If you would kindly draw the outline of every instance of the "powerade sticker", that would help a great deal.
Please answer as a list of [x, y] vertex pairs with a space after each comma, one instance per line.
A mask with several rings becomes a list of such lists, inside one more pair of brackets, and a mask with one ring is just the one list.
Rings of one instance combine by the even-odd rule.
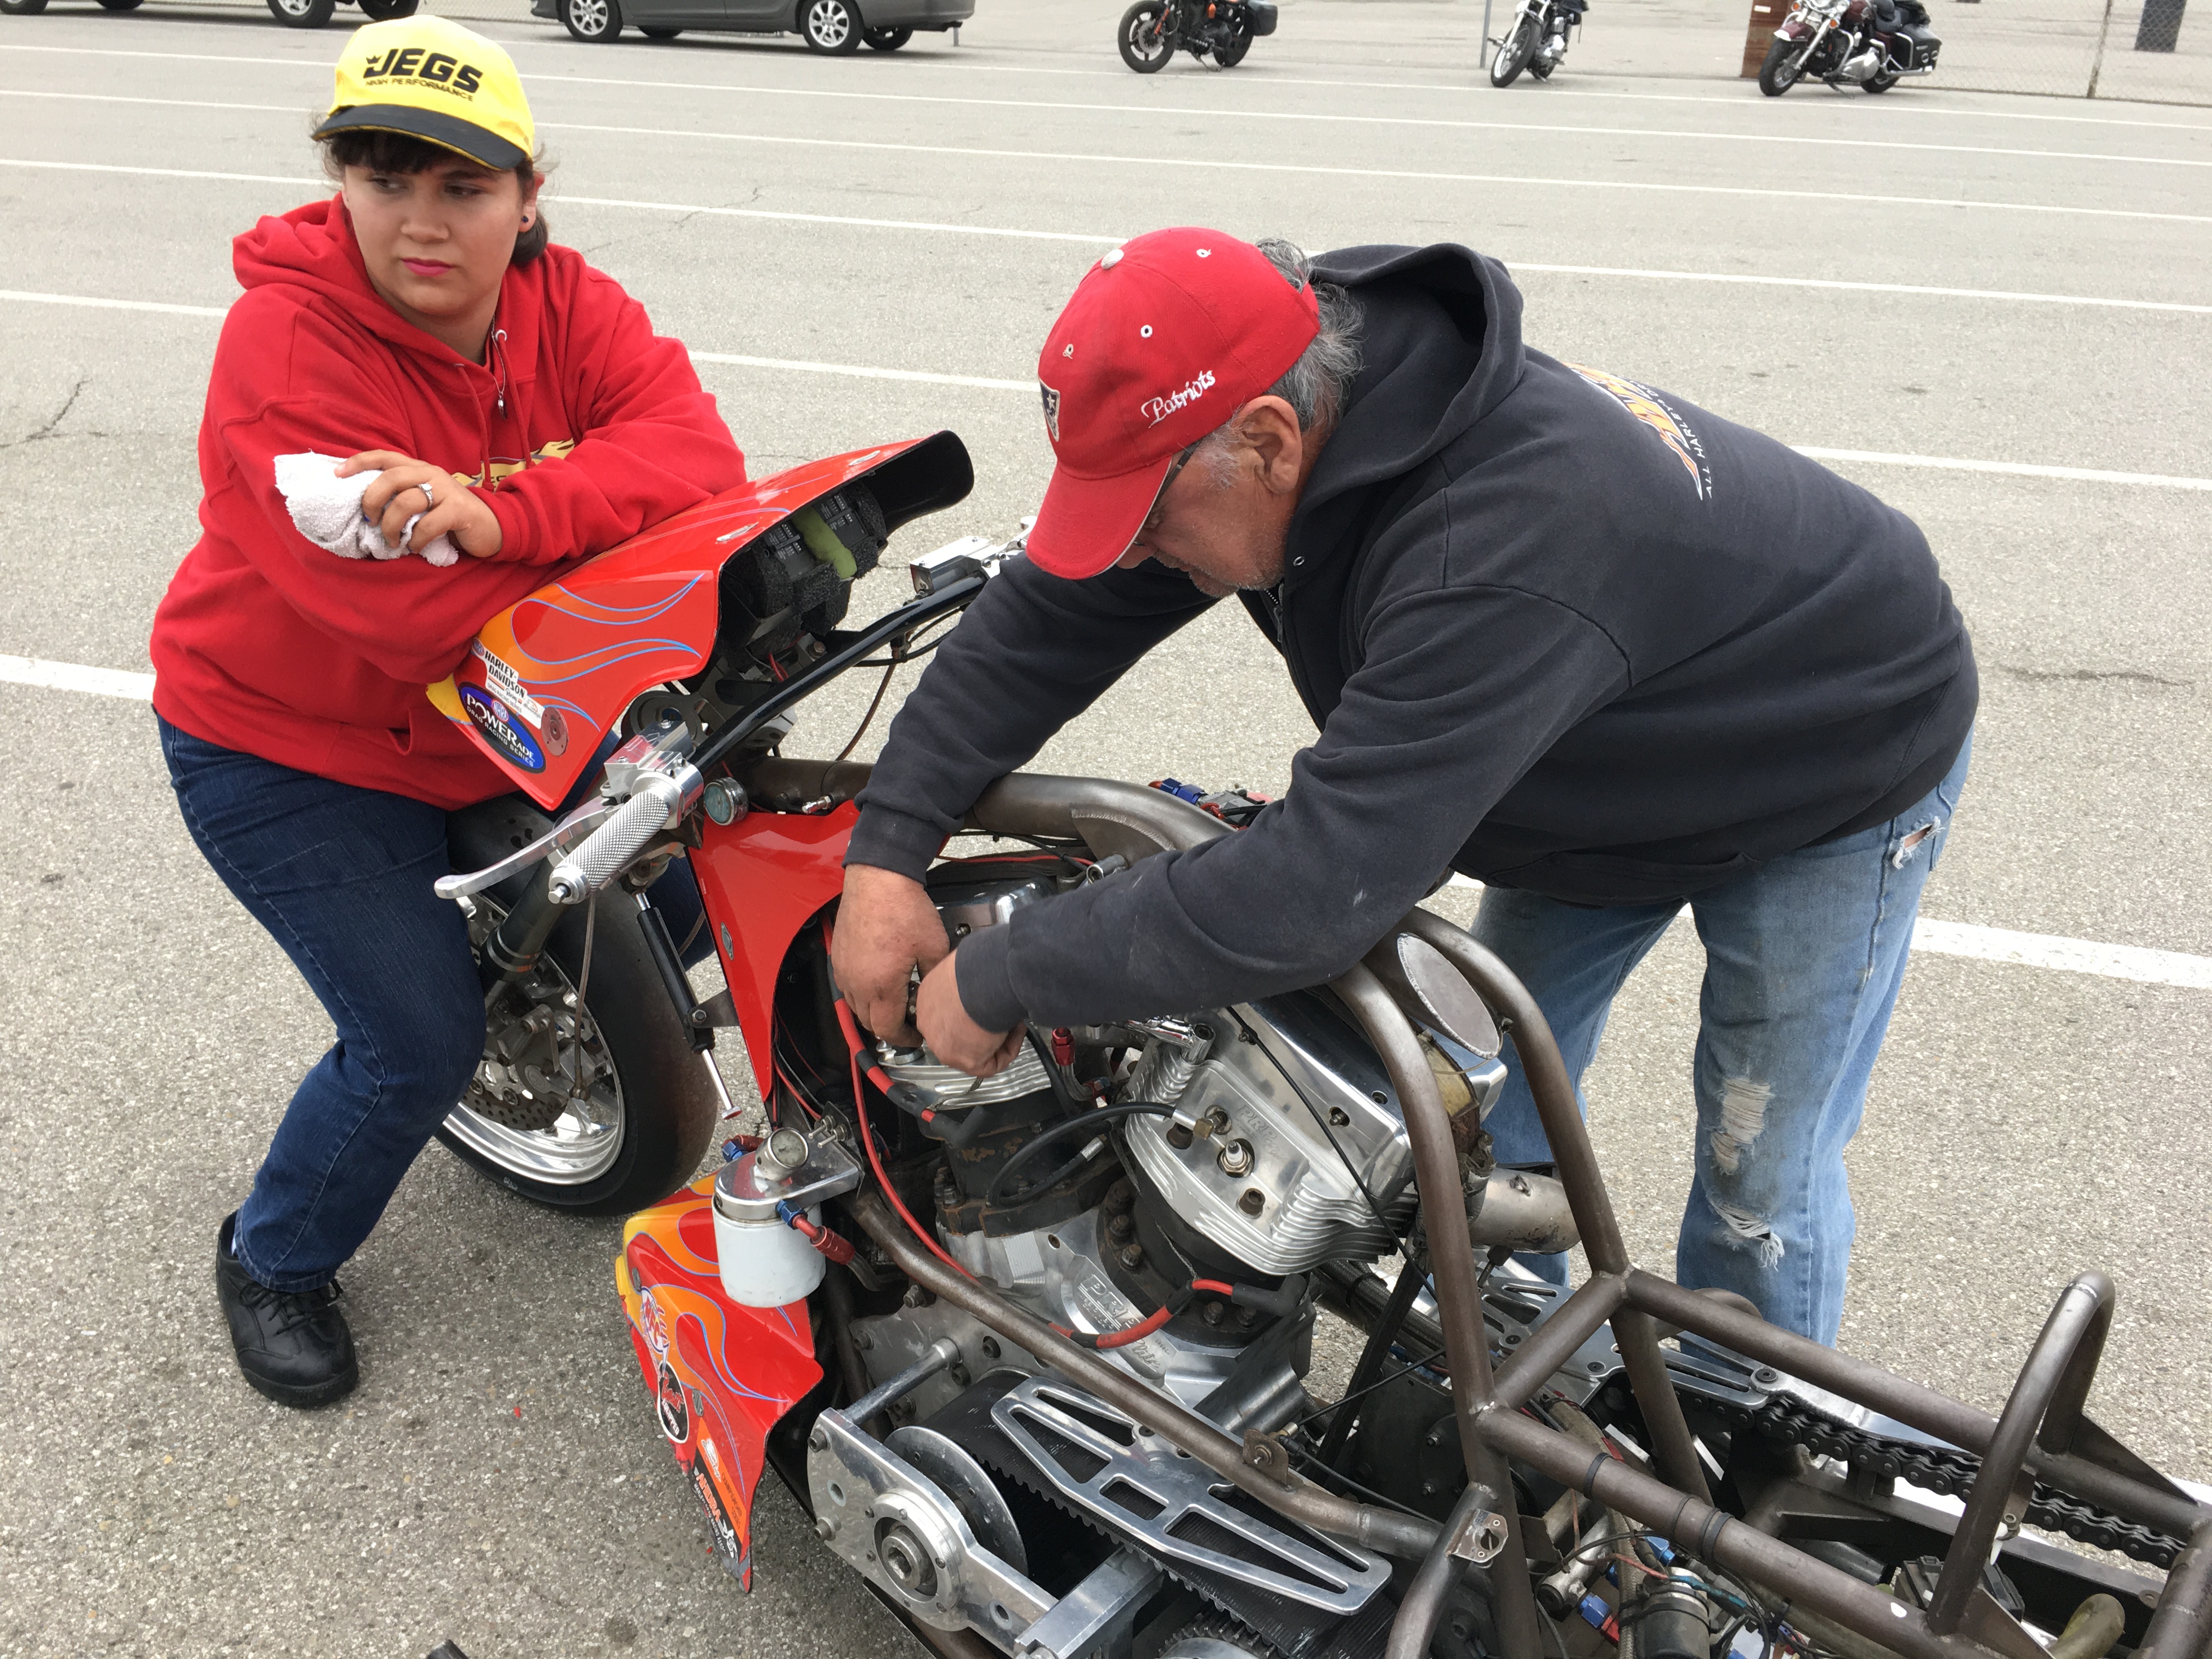
[[511, 764], [533, 774], [543, 770], [546, 762], [537, 741], [510, 718], [508, 712], [497, 700], [473, 685], [462, 685], [458, 694], [468, 715], [489, 742]]

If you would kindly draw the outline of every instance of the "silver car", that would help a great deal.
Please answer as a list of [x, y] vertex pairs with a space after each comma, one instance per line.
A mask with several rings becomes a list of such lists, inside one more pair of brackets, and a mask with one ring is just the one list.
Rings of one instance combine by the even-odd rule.
[[532, 0], [532, 15], [560, 21], [579, 41], [615, 41], [627, 24], [652, 40], [672, 40], [684, 30], [758, 33], [798, 33], [811, 50], [831, 54], [849, 54], [863, 45], [884, 52], [899, 49], [918, 31], [956, 30], [973, 15], [975, 0]]

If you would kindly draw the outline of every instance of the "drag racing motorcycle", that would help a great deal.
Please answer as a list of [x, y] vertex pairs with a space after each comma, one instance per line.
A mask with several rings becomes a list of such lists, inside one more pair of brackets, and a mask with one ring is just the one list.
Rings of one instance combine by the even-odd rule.
[[1496, 49], [1488, 70], [1492, 85], [1501, 88], [1510, 86], [1524, 69], [1540, 81], [1547, 79], [1568, 51], [1570, 31], [1579, 33], [1587, 8], [1586, 0], [1520, 0], [1504, 35], [1491, 43]]
[[1201, 62], [1210, 56], [1219, 69], [1231, 68], [1243, 60], [1255, 38], [1272, 34], [1277, 27], [1278, 9], [1273, 0], [1138, 0], [1123, 15], [1117, 27], [1117, 44], [1125, 64], [1139, 74], [1152, 74], [1164, 67], [1180, 47]]
[[1919, 0], [1796, 0], [1786, 20], [1776, 31], [1757, 78], [1763, 94], [1778, 98], [1803, 78], [1817, 78], [1837, 88], [1855, 83], [1868, 94], [1884, 94], [1903, 78], [1935, 73], [1942, 43], [1930, 28], [1929, 14]]
[[[1510, 971], [1462, 931], [1418, 908], [1335, 981], [1248, 1003], [1030, 1033], [1016, 1062], [981, 1081], [860, 1029], [829, 969], [845, 848], [867, 767], [782, 754], [801, 706], [848, 672], [912, 661], [1024, 550], [970, 537], [910, 562], [911, 597], [848, 628], [849, 600], [903, 525], [962, 498], [972, 477], [960, 441], [941, 433], [792, 470], [726, 493], [573, 570], [490, 622], [435, 701], [516, 783], [518, 793], [458, 817], [453, 841], [486, 862], [440, 885], [469, 910], [488, 981], [488, 1051], [448, 1141], [521, 1193], [579, 1209], [632, 1208], [615, 1275], [654, 1420], [733, 1576], [750, 1588], [755, 1506], [779, 1482], [830, 1551], [933, 1651], [973, 1659], [1498, 1659], [1904, 1655], [1914, 1659], [2196, 1659], [2212, 1636], [2212, 1504], [2134, 1455], [2084, 1413], [2114, 1305], [2111, 1283], [2088, 1272], [2064, 1289], [1997, 1418], [1633, 1267], [1544, 1015]], [[952, 940], [1250, 825], [1269, 806], [1240, 791], [1016, 774], [992, 787], [927, 879]], [[1531, 1082], [1558, 1163], [1501, 1165], [1484, 1127], [1510, 1041]], [[727, 1136], [714, 1174], [692, 1179], [726, 1108], [702, 1054], [721, 1030], [738, 1033], [764, 1096], [761, 1133]], [[688, 866], [726, 989], [698, 997], [662, 907], [675, 865]], [[1312, 1362], [1323, 1311], [1364, 1334], [1347, 1382], [1324, 1387]], [[1571, 1296], [1514, 1261], [1578, 1243], [1590, 1271]]]

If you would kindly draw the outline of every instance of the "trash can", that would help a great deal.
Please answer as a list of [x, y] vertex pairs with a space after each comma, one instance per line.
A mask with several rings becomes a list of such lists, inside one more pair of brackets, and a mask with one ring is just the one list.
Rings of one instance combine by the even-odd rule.
[[1785, 21], [1790, 9], [1790, 0], [1752, 0], [1740, 78], [1755, 78], [1759, 73], [1776, 29]]
[[2135, 46], [2137, 52], [2172, 52], [2176, 50], [2186, 0], [2145, 0]]

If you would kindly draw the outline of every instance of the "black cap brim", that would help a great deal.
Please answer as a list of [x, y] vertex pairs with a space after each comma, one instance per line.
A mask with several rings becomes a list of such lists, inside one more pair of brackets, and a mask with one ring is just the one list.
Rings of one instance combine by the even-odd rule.
[[500, 171], [511, 171], [532, 159], [526, 151], [482, 127], [448, 115], [399, 105], [362, 105], [334, 112], [316, 128], [312, 137], [319, 140], [344, 131], [384, 131], [416, 137], [455, 152], [465, 158]]

